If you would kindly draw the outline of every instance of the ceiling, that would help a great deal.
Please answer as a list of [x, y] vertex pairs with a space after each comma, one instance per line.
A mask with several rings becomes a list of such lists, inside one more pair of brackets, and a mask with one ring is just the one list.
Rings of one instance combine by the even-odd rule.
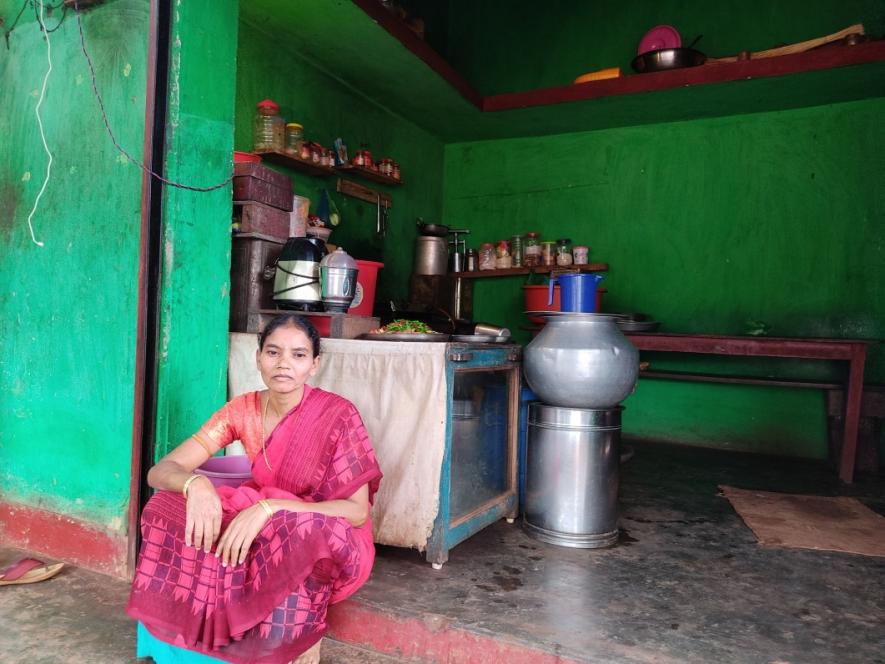
[[[484, 99], [434, 52], [402, 26], [388, 25], [396, 37], [377, 21], [392, 22], [383, 9], [370, 16], [375, 0], [325, 0], [321, 2], [294, 2], [275, 0], [251, 0], [241, 3], [241, 19], [307, 59], [349, 87], [448, 142], [454, 142], [585, 131], [819, 105], [885, 95], [885, 50], [875, 45], [876, 55], [869, 63], [742, 80], [673, 87], [657, 90], [581, 99], [496, 111], [480, 111]], [[575, 96], [568, 88], [558, 88], [545, 95], [548, 100]]]

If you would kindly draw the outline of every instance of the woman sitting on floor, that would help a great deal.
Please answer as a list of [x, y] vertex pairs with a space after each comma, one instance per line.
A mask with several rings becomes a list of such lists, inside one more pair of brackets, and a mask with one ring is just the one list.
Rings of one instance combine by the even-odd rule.
[[[325, 631], [327, 606], [354, 593], [368, 578], [374, 559], [370, 508], [382, 474], [358, 411], [347, 399], [305, 384], [318, 368], [320, 338], [311, 324], [294, 313], [274, 317], [259, 336], [258, 368], [267, 390], [240, 395], [221, 408], [201, 429], [158, 462], [148, 473], [148, 483], [159, 491], [149, 500], [142, 514], [142, 544], [127, 613], [143, 623], [155, 638], [232, 662], [319, 663], [319, 643]], [[253, 479], [238, 488], [214, 487], [206, 477], [192, 472], [220, 449], [239, 438], [251, 462]]]

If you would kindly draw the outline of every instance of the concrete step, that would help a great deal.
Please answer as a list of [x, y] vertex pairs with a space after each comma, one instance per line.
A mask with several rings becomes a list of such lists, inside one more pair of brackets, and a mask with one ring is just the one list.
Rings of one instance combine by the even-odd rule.
[[409, 614], [364, 600], [350, 599], [329, 608], [329, 636], [335, 641], [357, 647], [366, 652], [394, 657], [394, 661], [404, 661], [425, 664], [487, 664], [491, 662], [506, 662], [510, 664], [579, 664], [580, 659], [565, 656], [514, 637], [512, 632], [504, 633], [488, 630], [476, 630], [459, 625], [454, 618], [426, 612]]

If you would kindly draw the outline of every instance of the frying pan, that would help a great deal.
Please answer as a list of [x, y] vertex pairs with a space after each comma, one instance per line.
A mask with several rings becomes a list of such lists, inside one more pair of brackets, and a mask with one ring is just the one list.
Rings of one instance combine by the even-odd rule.
[[424, 236], [447, 237], [449, 231], [449, 227], [441, 224], [424, 223], [418, 219], [417, 224], [420, 234]]
[[655, 72], [702, 65], [706, 60], [706, 55], [695, 49], [686, 47], [654, 50], [637, 55], [631, 62], [632, 68], [639, 73]]

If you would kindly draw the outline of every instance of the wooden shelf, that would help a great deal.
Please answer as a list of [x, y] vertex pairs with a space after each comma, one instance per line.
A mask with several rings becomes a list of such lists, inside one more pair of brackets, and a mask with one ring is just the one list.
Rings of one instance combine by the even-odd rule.
[[288, 154], [272, 151], [266, 152], [256, 152], [263, 160], [290, 168], [312, 176], [327, 177], [334, 175], [336, 172], [334, 168], [320, 165]]
[[709, 60], [704, 65], [658, 72], [634, 74], [598, 81], [490, 96], [483, 99], [482, 110], [486, 112], [502, 111], [662, 90], [787, 75], [885, 61], [885, 41], [874, 41], [852, 45], [832, 44], [802, 53], [731, 62]]
[[577, 270], [581, 272], [592, 272], [607, 271], [610, 266], [606, 263], [590, 263], [583, 265], [573, 265], [564, 267], [558, 266], [545, 266], [523, 267], [467, 272], [463, 272], [449, 273], [451, 277], [459, 278], [474, 279], [490, 277], [503, 277], [521, 275], [528, 275], [532, 273], [539, 274], [548, 274], [552, 272], [565, 272]]
[[338, 166], [335, 170], [344, 175], [362, 178], [374, 182], [391, 186], [398, 186], [403, 184], [402, 180], [399, 180], [370, 169], [364, 167], [349, 165], [351, 166]]

